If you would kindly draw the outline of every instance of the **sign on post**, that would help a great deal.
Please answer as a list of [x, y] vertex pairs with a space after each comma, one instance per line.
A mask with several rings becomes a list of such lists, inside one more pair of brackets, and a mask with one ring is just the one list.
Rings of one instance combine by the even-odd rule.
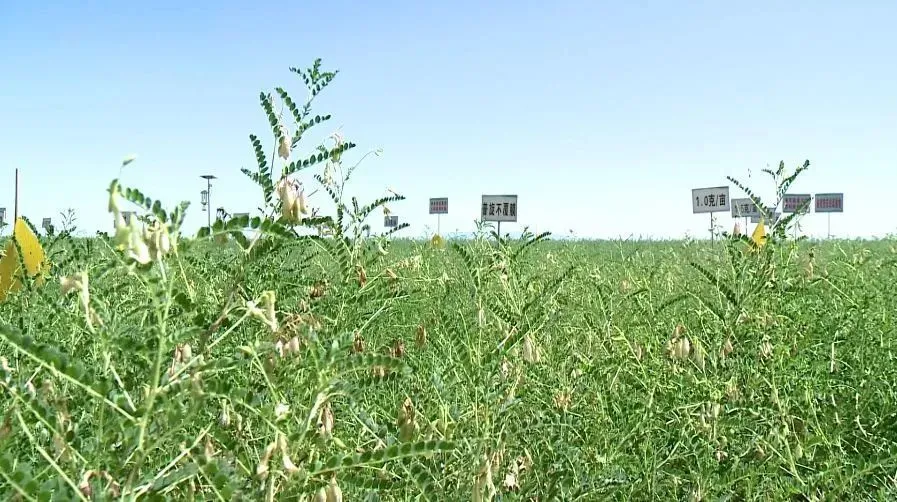
[[693, 214], [703, 213], [710, 213], [730, 211], [729, 186], [700, 188], [692, 190]]
[[398, 216], [396, 215], [388, 215], [384, 216], [384, 226], [388, 228], [393, 228], [398, 226]]
[[2, 224], [5, 220], [6, 212], [6, 208], [0, 208], [0, 224]]
[[42, 219], [42, 223], [41, 225], [43, 229], [48, 230], [51, 225], [51, 218], [44, 218]]
[[429, 214], [448, 214], [448, 198], [429, 198]]
[[812, 198], [811, 194], [785, 194], [783, 201], [783, 207], [782, 212], [787, 214], [801, 212], [801, 214], [807, 214], [810, 210], [810, 201]]
[[481, 216], [481, 221], [506, 222], [517, 222], [518, 195], [482, 195]]
[[757, 205], [749, 198], [731, 199], [731, 212], [733, 218], [752, 218], [760, 216], [760, 211]]
[[820, 213], [824, 213], [843, 212], [843, 193], [817, 193], [815, 196], [815, 212]]

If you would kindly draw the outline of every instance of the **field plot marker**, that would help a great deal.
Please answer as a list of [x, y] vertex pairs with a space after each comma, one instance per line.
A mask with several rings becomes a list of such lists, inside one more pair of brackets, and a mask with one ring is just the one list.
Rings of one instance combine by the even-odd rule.
[[760, 209], [750, 198], [731, 199], [731, 214], [733, 218], [743, 218], [745, 231], [747, 232], [749, 221], [754, 221], [754, 217], [759, 223]]
[[436, 234], [441, 236], [441, 214], [448, 214], [448, 198], [429, 198], [429, 214], [437, 214], [437, 230]]
[[[783, 200], [782, 214], [798, 213], [802, 215], [809, 213], [809, 209], [812, 198], [812, 194], [785, 194]], [[793, 232], [794, 238], [797, 239], [798, 223], [798, 219], [795, 217]]]
[[500, 241], [501, 237], [501, 222], [505, 221], [510, 222], [517, 222], [518, 199], [518, 195], [482, 195], [481, 202], [481, 217], [482, 221], [493, 221], [497, 223], [497, 232]]
[[721, 212], [730, 211], [729, 186], [721, 186], [719, 187], [713, 187], [692, 189], [692, 194], [693, 214], [706, 213], [710, 213], [711, 227], [710, 225], [711, 242], [714, 242], [715, 238], [713, 234], [714, 212]]
[[815, 196], [815, 213], [826, 213], [828, 218], [827, 238], [831, 238], [831, 213], [843, 213], [843, 203], [844, 193], [817, 193]]

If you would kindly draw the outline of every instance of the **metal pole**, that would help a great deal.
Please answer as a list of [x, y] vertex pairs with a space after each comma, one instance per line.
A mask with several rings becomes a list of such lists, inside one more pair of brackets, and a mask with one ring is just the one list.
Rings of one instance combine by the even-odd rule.
[[211, 210], [212, 206], [211, 201], [211, 193], [210, 189], [211, 187], [210, 180], [211, 179], [207, 178], [207, 225], [210, 232], [211, 232]]
[[19, 171], [17, 167], [15, 170], [15, 184], [14, 207], [14, 214], [13, 225], [15, 225], [18, 219], [18, 211], [19, 189]]
[[498, 242], [500, 242], [502, 236], [501, 235], [501, 220], [497, 221], [497, 226]]
[[830, 239], [831, 237], [831, 213], [828, 213], [827, 216], [828, 223], [827, 232], [827, 238]]
[[710, 215], [710, 225], [709, 229], [711, 237], [711, 241], [712, 245], [715, 241], [715, 238], [713, 232], [713, 214], [714, 214], [711, 210]]
[[437, 214], [437, 235], [440, 235], [441, 237], [441, 214]]

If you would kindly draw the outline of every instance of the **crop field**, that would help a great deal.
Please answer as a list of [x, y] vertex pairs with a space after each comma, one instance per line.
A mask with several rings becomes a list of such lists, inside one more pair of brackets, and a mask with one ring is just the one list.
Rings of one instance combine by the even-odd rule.
[[[780, 499], [798, 495], [806, 499], [894, 498], [897, 433], [895, 387], [895, 248], [887, 243], [826, 242], [783, 245], [768, 255], [769, 269], [737, 271], [718, 259], [728, 244], [627, 242], [503, 242], [485, 239], [461, 244], [463, 251], [400, 240], [375, 253], [362, 281], [352, 269], [347, 276], [317, 244], [286, 245], [242, 271], [234, 247], [186, 241], [165, 274], [128, 271], [104, 239], [71, 241], [55, 255], [69, 275], [84, 269], [88, 274], [92, 329], [76, 294], [64, 295], [58, 283], [16, 296], [0, 309], [4, 363], [2, 451], [3, 500], [50, 492], [67, 499], [81, 493], [223, 500], [302, 497], [334, 481], [348, 500], [469, 499], [476, 492], [502, 499]], [[721, 282], [714, 284], [688, 263], [703, 263]], [[259, 312], [247, 307], [245, 299], [259, 299]]]
[[[5, 500], [862, 500], [897, 499], [897, 245], [892, 241], [792, 240], [784, 217], [762, 237], [722, 233], [716, 241], [563, 241], [527, 232], [512, 239], [481, 227], [473, 239], [420, 241], [396, 238], [402, 227], [374, 236], [365, 222], [403, 201], [394, 194], [363, 205], [345, 191], [351, 170], [340, 166], [355, 145], [342, 139], [299, 155], [299, 135], [327, 118], [295, 105], [284, 89], [259, 98], [272, 128], [274, 153], [250, 136], [259, 169], [243, 171], [258, 186], [264, 212], [256, 217], [229, 215], [193, 236], [180, 232], [187, 208], [127, 187], [127, 170], [109, 186], [109, 210], [116, 222], [114, 234], [80, 238], [66, 225], [30, 244], [27, 220], [17, 227], [13, 249], [24, 266], [0, 309], [0, 499]], [[314, 95], [333, 78], [316, 64], [299, 72]], [[290, 176], [321, 187], [314, 199], [286, 180]], [[782, 195], [794, 177], [781, 168], [772, 174]], [[125, 221], [127, 208], [140, 216]]]

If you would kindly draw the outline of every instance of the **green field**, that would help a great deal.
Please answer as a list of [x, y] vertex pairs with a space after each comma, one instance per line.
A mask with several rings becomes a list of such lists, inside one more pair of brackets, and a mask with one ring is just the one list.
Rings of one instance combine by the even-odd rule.
[[[329, 119], [296, 105], [283, 89], [260, 96], [275, 147], [249, 136], [258, 167], [242, 171], [258, 186], [261, 215], [226, 218], [190, 236], [182, 228], [188, 204], [154, 199], [115, 180], [109, 185], [109, 210], [116, 223], [114, 234], [75, 238], [69, 221], [40, 240], [52, 266], [39, 280], [20, 275], [22, 288], [0, 304], [0, 500], [829, 500], [897, 500], [897, 248], [894, 241], [791, 240], [790, 217], [780, 219], [764, 238], [719, 234], [717, 241], [553, 241], [545, 234], [501, 238], [482, 226], [471, 240], [436, 243], [397, 239], [395, 232], [367, 237], [370, 223], [404, 199], [394, 194], [364, 204], [345, 189], [354, 167], [343, 158], [355, 145], [340, 138], [299, 155], [300, 134]], [[316, 64], [301, 75], [313, 97], [334, 77]], [[779, 200], [807, 164], [792, 173], [769, 170]], [[316, 197], [281, 181], [300, 178]], [[141, 220], [127, 225], [121, 211], [136, 209]]]
[[[185, 240], [164, 268], [128, 269], [104, 239], [58, 241], [49, 248], [64, 275], [86, 269], [95, 328], [89, 328], [77, 294], [63, 295], [58, 282], [16, 295], [0, 307], [1, 351], [10, 369], [3, 383], [2, 499], [50, 492], [69, 500], [87, 471], [109, 474], [90, 478], [92, 495], [123, 493], [177, 499], [293, 499], [335, 479], [347, 500], [469, 499], [476, 488], [502, 499], [787, 499], [894, 499], [897, 432], [895, 341], [895, 248], [888, 242], [771, 243], [760, 256], [744, 255], [733, 269], [724, 250], [744, 245], [734, 240], [711, 247], [705, 242], [536, 242], [532, 245], [483, 239], [441, 249], [420, 242], [396, 241], [381, 251], [372, 245], [362, 287], [354, 269], [340, 267], [324, 241], [297, 241], [267, 250], [264, 259], [248, 260], [237, 246]], [[275, 290], [276, 332], [246, 311], [245, 301]], [[279, 447], [270, 456], [266, 474], [256, 472], [266, 449], [282, 434], [292, 465], [286, 470]], [[191, 344], [191, 357], [173, 363], [182, 344]], [[712, 283], [691, 262], [720, 278]], [[276, 340], [287, 344], [281, 357]], [[299, 350], [289, 351], [295, 335]]]

